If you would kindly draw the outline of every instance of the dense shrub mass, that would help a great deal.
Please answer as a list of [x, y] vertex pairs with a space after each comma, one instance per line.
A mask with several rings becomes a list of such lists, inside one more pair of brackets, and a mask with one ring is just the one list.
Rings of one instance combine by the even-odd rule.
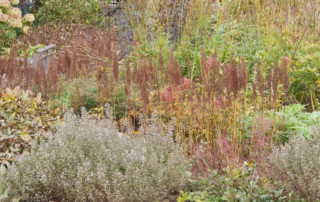
[[56, 123], [60, 120], [60, 116], [59, 109], [55, 110], [50, 109], [46, 103], [41, 98], [41, 94], [35, 95], [30, 91], [24, 91], [17, 87], [12, 90], [8, 89], [0, 94], [0, 167], [4, 166], [8, 166], [10, 162], [14, 159], [16, 155], [20, 154], [25, 150], [29, 150], [33, 142], [39, 142], [45, 137], [45, 133], [52, 132]]
[[283, 146], [274, 149], [273, 153], [270, 156], [270, 162], [275, 174], [282, 182], [283, 187], [289, 190], [294, 190], [303, 197], [311, 200], [312, 201], [316, 201], [320, 199], [320, 137], [319, 126], [313, 130], [313, 135], [307, 138], [300, 136], [295, 136], [291, 138], [289, 142]]
[[140, 133], [133, 136], [126, 136], [118, 132], [111, 120], [105, 120], [99, 121], [89, 120], [86, 113], [82, 112], [83, 116], [80, 120], [68, 113], [64, 126], [59, 128], [54, 138], [30, 153], [24, 153], [5, 174], [0, 177], [0, 186], [2, 190], [7, 189], [8, 197], [20, 196], [24, 199], [34, 201], [157, 201], [161, 201], [177, 193], [186, 183], [185, 173], [188, 169], [188, 163], [181, 148], [173, 142], [170, 134], [157, 124], [149, 125], [147, 134]]

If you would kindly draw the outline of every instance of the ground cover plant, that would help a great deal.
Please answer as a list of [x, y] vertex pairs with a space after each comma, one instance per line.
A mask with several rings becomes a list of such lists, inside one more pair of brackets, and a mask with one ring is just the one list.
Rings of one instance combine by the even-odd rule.
[[[162, 190], [151, 191], [152, 186], [143, 193], [136, 191], [109, 192], [107, 200], [139, 200], [134, 196], [141, 195], [141, 200], [218, 201], [228, 200], [287, 201], [318, 201], [316, 182], [310, 182], [307, 186], [300, 180], [319, 175], [319, 170], [315, 168], [318, 149], [312, 128], [319, 123], [319, 22], [320, 0], [287, 1], [273, 0], [258, 1], [252, 0], [215, 1], [209, 0], [152, 0], [148, 1], [134, 0], [122, 1], [92, 0], [88, 1], [78, 0], [67, 1], [39, 0], [33, 9], [35, 22], [27, 33], [17, 34], [14, 41], [4, 40], [6, 47], [0, 56], [0, 82], [2, 95], [19, 85], [21, 92], [41, 93], [41, 100], [46, 102], [46, 115], [55, 112], [63, 115], [72, 108], [79, 120], [88, 113], [82, 113], [81, 108], [85, 107], [90, 115], [87, 121], [93, 125], [109, 116], [104, 106], [108, 103], [114, 116], [115, 125], [109, 128], [136, 143], [126, 145], [140, 151], [139, 144], [154, 136], [149, 133], [155, 129], [150, 123], [156, 119], [157, 124], [170, 131], [161, 133], [159, 141], [169, 140], [180, 151], [175, 158], [188, 159], [192, 164], [182, 186], [175, 186], [172, 190], [169, 179]], [[29, 148], [15, 153], [10, 150], [4, 155], [16, 157], [7, 161], [3, 175], [14, 188], [10, 191], [1, 182], [3, 197], [34, 198], [41, 199], [55, 193], [55, 189], [37, 182], [26, 188], [20, 189], [26, 181], [19, 185], [13, 183], [18, 171], [10, 170], [11, 165], [15, 166], [22, 162], [26, 165], [35, 156], [42, 154], [40, 150]], [[35, 50], [49, 44], [57, 44], [56, 52], [45, 72], [43, 65], [33, 65], [32, 60]], [[90, 189], [85, 189], [79, 200], [105, 199], [99, 192], [102, 182], [96, 180]], [[52, 146], [63, 137], [53, 127], [51, 139], [44, 138], [36, 148]], [[58, 196], [59, 200], [73, 200], [78, 197], [70, 187], [60, 187], [66, 194]], [[126, 180], [138, 175], [143, 180], [148, 171], [134, 166], [135, 173], [126, 175]], [[64, 151], [58, 152], [64, 159], [73, 145], [66, 144]], [[23, 192], [29, 188], [39, 191], [37, 196]], [[67, 177], [74, 176], [80, 169], [71, 168]], [[89, 176], [97, 174], [94, 169], [82, 171]], [[70, 124], [70, 130], [77, 131], [83, 126]], [[150, 172], [160, 169], [163, 164], [156, 164]], [[108, 162], [95, 157], [102, 167]], [[86, 181], [80, 181], [77, 186], [86, 188]], [[51, 176], [56, 176], [54, 171], [43, 168]], [[113, 149], [124, 150], [123, 146], [115, 144]], [[90, 165], [99, 167], [95, 160], [90, 160]], [[19, 129], [14, 137], [24, 136]], [[298, 149], [303, 147], [307, 151], [297, 154]], [[300, 166], [291, 166], [290, 161], [296, 161]], [[162, 184], [159, 176], [152, 182]], [[128, 186], [127, 181], [122, 181], [119, 186]], [[102, 149], [97, 140], [91, 143]], [[4, 130], [4, 137], [9, 136], [8, 130]], [[90, 142], [86, 141], [80, 145], [87, 146]], [[42, 195], [44, 189], [50, 195]], [[0, 111], [9, 111], [2, 106]], [[141, 162], [134, 158], [130, 162]], [[24, 104], [18, 99], [18, 106]], [[0, 10], [7, 15], [8, 10]], [[282, 163], [275, 165], [280, 158]], [[178, 162], [173, 169], [180, 167]]]
[[229, 168], [225, 168], [224, 171], [225, 174], [220, 174], [215, 170], [211, 171], [208, 177], [193, 181], [193, 189], [200, 190], [187, 193], [181, 192], [180, 196], [178, 199], [179, 202], [190, 201], [274, 201], [272, 200], [280, 201], [284, 201], [290, 199], [286, 196], [283, 196], [283, 190], [273, 190], [268, 188], [266, 178], [261, 178], [257, 172], [252, 165], [250, 165], [246, 161], [242, 167], [233, 169]]

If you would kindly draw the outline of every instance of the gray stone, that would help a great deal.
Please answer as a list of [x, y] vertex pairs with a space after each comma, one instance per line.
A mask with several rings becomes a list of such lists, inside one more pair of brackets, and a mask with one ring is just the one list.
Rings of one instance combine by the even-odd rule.
[[56, 48], [56, 46], [55, 44], [51, 44], [47, 46], [46, 46], [43, 48], [39, 49], [36, 51], [32, 61], [32, 66], [36, 68], [42, 67], [43, 68], [44, 68], [46, 73], [48, 73], [49, 66], [51, 61], [54, 56]]
[[5, 72], [3, 75], [0, 75], [0, 91], [6, 89], [8, 84], [8, 80]]

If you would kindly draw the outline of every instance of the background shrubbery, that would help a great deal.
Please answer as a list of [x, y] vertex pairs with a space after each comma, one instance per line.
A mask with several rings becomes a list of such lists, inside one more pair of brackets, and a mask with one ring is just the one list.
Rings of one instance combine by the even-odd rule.
[[103, 23], [104, 19], [101, 13], [101, 5], [99, 0], [43, 0], [36, 19], [42, 23], [57, 23], [61, 22], [65, 23], [67, 22], [72, 23], [76, 22], [78, 23], [80, 22], [88, 24], [94, 24]]

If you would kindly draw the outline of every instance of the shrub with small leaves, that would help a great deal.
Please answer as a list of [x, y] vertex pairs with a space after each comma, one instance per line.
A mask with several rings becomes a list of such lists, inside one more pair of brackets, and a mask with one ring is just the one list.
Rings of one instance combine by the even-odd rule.
[[41, 98], [40, 93], [37, 96], [33, 95], [31, 91], [24, 91], [17, 87], [13, 90], [7, 89], [2, 94], [0, 91], [0, 167], [8, 166], [15, 156], [22, 153], [25, 150], [30, 148], [32, 142], [39, 142], [43, 138], [45, 133], [53, 131], [56, 123], [60, 120], [59, 109], [55, 110], [51, 110]]
[[274, 201], [281, 201], [286, 199], [286, 197], [281, 195], [283, 194], [282, 190], [274, 190], [268, 189], [268, 184], [266, 178], [260, 178], [256, 170], [249, 164], [245, 162], [243, 166], [239, 169], [235, 168], [233, 169], [227, 168], [223, 169], [223, 174], [221, 174], [216, 170], [212, 171], [208, 176], [199, 180], [192, 181], [193, 186], [196, 191], [192, 192], [181, 192], [177, 202], [192, 201], [190, 202], [207, 201]]
[[172, 134], [162, 127], [156, 122], [148, 126], [148, 130], [134, 135], [126, 135], [119, 133], [115, 125], [111, 119], [97, 120], [88, 118], [88, 113], [83, 110], [81, 120], [70, 114], [65, 115], [65, 124], [61, 126], [51, 140], [45, 144], [41, 144], [38, 148], [30, 153], [24, 153], [7, 172], [0, 176], [0, 193], [6, 189], [7, 197], [12, 199], [18, 196], [23, 200], [38, 201], [154, 201], [173, 200], [169, 197], [177, 197], [178, 191], [182, 189], [187, 182], [185, 174], [190, 167], [182, 148], [172, 140]]
[[269, 159], [271, 167], [273, 172], [272, 175], [277, 177], [277, 179], [281, 180], [283, 185], [286, 190], [293, 190], [297, 193], [302, 197], [308, 199], [312, 201], [316, 201], [320, 200], [320, 134], [319, 130], [320, 128], [318, 125], [313, 131], [313, 135], [311, 134], [307, 138], [300, 135], [293, 136], [288, 143], [280, 147], [275, 148]]

